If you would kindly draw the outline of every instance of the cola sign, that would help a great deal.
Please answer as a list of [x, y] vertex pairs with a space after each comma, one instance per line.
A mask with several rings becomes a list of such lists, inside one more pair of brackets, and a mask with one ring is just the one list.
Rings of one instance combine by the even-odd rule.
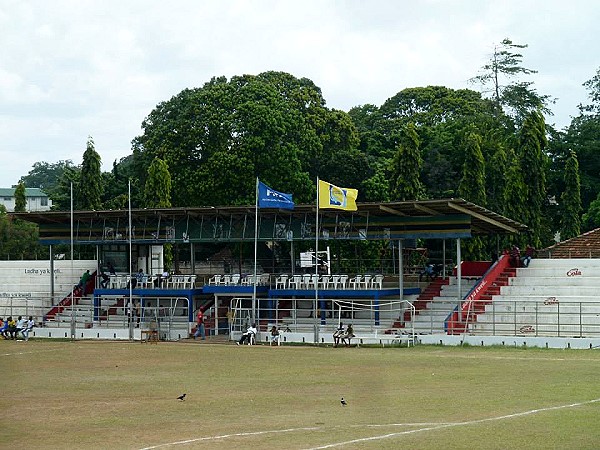
[[578, 268], [574, 268], [569, 270], [568, 270], [566, 274], [569, 277], [577, 276], [581, 276], [582, 274], [582, 273]]
[[520, 327], [519, 332], [522, 333], [533, 333], [535, 332], [535, 328], [531, 325], [527, 325]]
[[557, 304], [559, 303], [558, 299], [555, 297], [549, 297], [544, 300], [544, 305], [548, 305]]

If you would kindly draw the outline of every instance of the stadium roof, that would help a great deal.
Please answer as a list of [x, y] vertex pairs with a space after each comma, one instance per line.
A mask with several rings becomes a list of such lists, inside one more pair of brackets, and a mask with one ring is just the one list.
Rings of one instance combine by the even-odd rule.
[[[528, 229], [525, 225], [462, 199], [449, 199], [376, 203], [357, 203], [358, 210], [353, 212], [331, 209], [321, 209], [319, 216], [320, 239], [361, 240], [416, 238], [466, 238], [477, 235], [519, 233]], [[133, 242], [143, 243], [180, 242], [220, 242], [253, 240], [255, 207], [249, 206], [231, 206], [136, 209], [131, 210]], [[259, 209], [260, 225], [259, 240], [314, 240], [316, 205], [296, 205], [295, 210]], [[127, 242], [128, 228], [128, 210], [104, 210], [100, 211], [73, 211], [76, 243], [100, 244], [120, 241]], [[15, 217], [39, 224], [40, 228], [40, 242], [49, 244], [70, 242], [71, 213], [67, 211], [48, 211], [44, 212], [11, 213]]]

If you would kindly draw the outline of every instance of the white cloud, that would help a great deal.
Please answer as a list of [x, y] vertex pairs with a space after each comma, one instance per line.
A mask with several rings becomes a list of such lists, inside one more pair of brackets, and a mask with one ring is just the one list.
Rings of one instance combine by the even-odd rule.
[[346, 110], [359, 104], [372, 103], [378, 105], [404, 88], [434, 84], [455, 88], [474, 87], [467, 84], [491, 54], [494, 44], [507, 36], [530, 47], [523, 50], [525, 65], [540, 71], [533, 79], [538, 92], [558, 97], [553, 120], [562, 128], [577, 111], [576, 105], [587, 100], [581, 84], [594, 75], [599, 64], [593, 53], [599, 39], [600, 7], [592, 0], [578, 2], [517, 0], [499, 2], [431, 0], [404, 2], [392, 0], [306, 0], [302, 1], [184, 0], [169, 3], [157, 0], [106, 0], [102, 2], [87, 0], [0, 0], [0, 159], [0, 186], [9, 186], [27, 173], [35, 162], [70, 159], [79, 164], [88, 135], [92, 135], [107, 171], [114, 160], [129, 154], [131, 140], [140, 133], [141, 122], [159, 102], [166, 100], [185, 88], [201, 86], [213, 76], [251, 74], [269, 70], [280, 70], [311, 79], [322, 88], [328, 106]]

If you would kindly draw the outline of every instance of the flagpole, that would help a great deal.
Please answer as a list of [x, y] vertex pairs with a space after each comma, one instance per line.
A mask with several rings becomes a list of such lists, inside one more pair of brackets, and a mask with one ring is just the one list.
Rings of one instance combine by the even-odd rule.
[[258, 231], [258, 215], [259, 179], [260, 178], [256, 177], [255, 196], [255, 225], [254, 248], [254, 260], [253, 283], [252, 312], [252, 323], [256, 323], [256, 301], [257, 279], [257, 253]]
[[315, 287], [314, 312], [314, 342], [318, 343], [319, 338], [318, 327], [318, 320], [317, 315], [318, 307], [318, 253], [319, 231], [319, 178], [317, 175], [317, 197], [316, 202], [317, 206], [316, 210], [316, 214], [315, 245]]

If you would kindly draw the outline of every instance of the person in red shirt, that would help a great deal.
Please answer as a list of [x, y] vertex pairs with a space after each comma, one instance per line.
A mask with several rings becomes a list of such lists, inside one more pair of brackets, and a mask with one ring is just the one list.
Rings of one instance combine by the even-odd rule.
[[197, 323], [196, 331], [194, 335], [194, 339], [196, 339], [199, 335], [202, 340], [205, 340], [205, 330], [204, 319], [203, 308], [201, 307], [198, 311], [196, 319]]

